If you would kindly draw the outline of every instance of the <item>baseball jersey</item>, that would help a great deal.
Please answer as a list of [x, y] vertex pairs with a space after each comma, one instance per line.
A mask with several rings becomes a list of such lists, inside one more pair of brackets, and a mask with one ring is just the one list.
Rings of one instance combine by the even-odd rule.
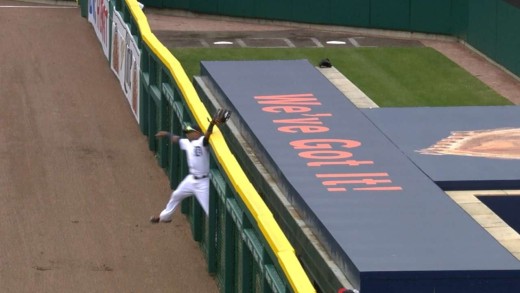
[[189, 169], [189, 173], [197, 176], [201, 176], [208, 175], [209, 171], [209, 150], [208, 146], [204, 146], [203, 142], [204, 140], [204, 136], [201, 136], [199, 139], [191, 141], [187, 138], [183, 138], [179, 140], [179, 145], [182, 150], [186, 151], [187, 160]]

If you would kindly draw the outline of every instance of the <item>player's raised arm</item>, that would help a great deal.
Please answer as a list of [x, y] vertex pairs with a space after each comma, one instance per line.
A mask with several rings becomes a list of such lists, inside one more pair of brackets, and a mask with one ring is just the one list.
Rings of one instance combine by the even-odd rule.
[[204, 145], [206, 145], [209, 143], [209, 139], [213, 131], [214, 124], [215, 125], [220, 125], [226, 123], [229, 119], [231, 115], [231, 111], [230, 111], [226, 109], [219, 109], [214, 115], [211, 121], [205, 134], [204, 135]]

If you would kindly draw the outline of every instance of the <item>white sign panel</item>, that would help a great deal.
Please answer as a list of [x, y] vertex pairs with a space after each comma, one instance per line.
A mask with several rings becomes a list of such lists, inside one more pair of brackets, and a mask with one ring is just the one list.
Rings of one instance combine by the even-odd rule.
[[129, 29], [118, 12], [114, 11], [113, 15], [112, 32], [111, 61], [111, 68], [118, 78], [124, 93], [131, 107], [133, 113], [137, 121], [139, 122], [139, 94], [140, 72], [140, 52], [136, 42]]
[[108, 58], [109, 29], [109, 4], [108, 0], [89, 0], [88, 5], [88, 19], [92, 24], [99, 40], [102, 46], [104, 54]]

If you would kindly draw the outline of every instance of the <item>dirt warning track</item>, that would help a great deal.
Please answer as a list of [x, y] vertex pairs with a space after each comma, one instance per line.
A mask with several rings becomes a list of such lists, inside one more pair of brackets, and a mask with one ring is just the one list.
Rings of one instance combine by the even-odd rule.
[[0, 260], [0, 292], [218, 292], [215, 281], [207, 272], [205, 261], [183, 215], [176, 212], [173, 223], [168, 225], [152, 225], [148, 223], [149, 216], [161, 210], [170, 193], [167, 178], [148, 149], [145, 137], [141, 134], [116, 78], [110, 70], [91, 25], [80, 14], [79, 8], [20, 8], [4, 6], [37, 6], [39, 4], [0, 0]]

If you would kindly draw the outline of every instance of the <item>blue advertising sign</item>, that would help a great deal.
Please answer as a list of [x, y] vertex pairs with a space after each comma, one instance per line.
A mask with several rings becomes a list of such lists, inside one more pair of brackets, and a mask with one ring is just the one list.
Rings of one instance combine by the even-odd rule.
[[[499, 288], [507, 283], [508, 288], [520, 288], [520, 262], [498, 243], [462, 210], [426, 175], [361, 111], [357, 108], [316, 69], [307, 60], [276, 60], [272, 61], [205, 61], [201, 63], [201, 73], [212, 85], [213, 90], [232, 108], [242, 129], [256, 153], [280, 184], [292, 203], [351, 280], [358, 283], [363, 293], [380, 292], [475, 292], [469, 288]], [[474, 287], [476, 281], [482, 286]]]

